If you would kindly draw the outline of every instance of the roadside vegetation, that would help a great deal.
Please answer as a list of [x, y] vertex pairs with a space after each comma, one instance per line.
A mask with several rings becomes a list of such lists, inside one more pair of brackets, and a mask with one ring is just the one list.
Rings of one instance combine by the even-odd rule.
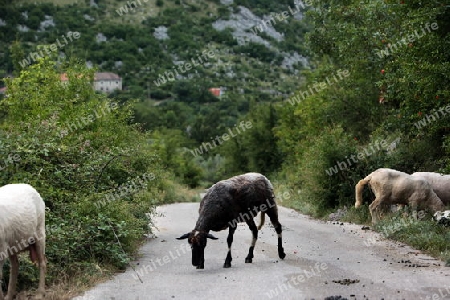
[[[273, 131], [284, 162], [277, 172], [278, 181], [286, 182], [286, 188], [296, 192], [289, 205], [294, 208], [320, 218], [327, 218], [330, 213], [345, 206], [349, 209], [345, 220], [362, 224], [371, 224], [367, 205], [375, 198], [367, 188], [363, 196], [367, 204], [359, 210], [354, 209], [354, 187], [356, 183], [377, 168], [386, 167], [410, 173], [424, 171], [450, 173], [449, 148], [450, 134], [449, 115], [438, 112], [450, 104], [450, 68], [449, 64], [450, 54], [447, 50], [450, 44], [450, 8], [441, 1], [420, 2], [416, 1], [371, 1], [367, 3], [347, 1], [329, 6], [322, 0], [308, 16], [315, 29], [307, 37], [310, 52], [314, 54], [317, 68], [303, 72], [307, 82], [298, 91], [304, 91], [315, 83], [325, 82], [340, 69], [349, 69], [349, 76], [307, 97], [294, 106], [285, 102], [277, 106], [278, 118]], [[430, 215], [421, 221], [408, 223], [386, 237], [401, 241], [449, 262], [450, 258], [449, 229], [433, 224]], [[373, 229], [380, 231], [386, 227], [394, 227], [405, 215], [385, 220]], [[375, 147], [383, 141], [387, 141], [388, 147]]]
[[423, 220], [418, 221], [412, 220], [410, 216], [407, 217], [399, 215], [401, 216], [394, 216], [391, 218], [387, 218], [375, 226], [375, 230], [383, 233], [386, 238], [397, 240], [405, 243], [417, 249], [423, 250], [433, 256], [441, 259], [445, 262], [445, 266], [450, 267], [450, 249], [448, 246], [448, 242], [450, 239], [450, 231], [449, 229], [437, 224], [432, 220], [430, 215], [426, 216]]
[[[58, 300], [67, 291], [83, 284], [85, 274], [89, 274], [89, 279], [103, 276], [109, 272], [124, 269], [145, 239], [145, 235], [151, 233], [151, 217], [154, 206], [158, 204], [193, 199], [186, 196], [174, 181], [173, 175], [166, 170], [149, 135], [141, 130], [139, 124], [132, 124], [133, 114], [129, 104], [120, 104], [92, 90], [93, 71], [76, 62], [58, 65], [50, 59], [45, 58], [30, 66], [14, 79], [7, 80], [8, 97], [1, 101], [0, 109], [2, 117], [0, 126], [1, 140], [0, 155], [6, 159], [0, 177], [2, 183], [26, 182], [35, 187], [43, 197], [46, 203], [47, 253], [49, 263], [47, 284], [66, 287], [53, 297]], [[20, 268], [20, 291], [34, 284], [37, 278], [37, 269], [23, 259]], [[69, 81], [65, 83], [60, 81], [60, 73], [68, 73]]]

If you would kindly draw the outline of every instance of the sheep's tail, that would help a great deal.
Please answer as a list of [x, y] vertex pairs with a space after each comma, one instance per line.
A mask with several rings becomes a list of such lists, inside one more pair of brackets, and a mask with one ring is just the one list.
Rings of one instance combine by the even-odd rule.
[[355, 189], [355, 200], [356, 198], [355, 204], [355, 208], [357, 208], [361, 206], [363, 202], [362, 195], [364, 187], [364, 186], [370, 182], [371, 176], [367, 176], [367, 177], [361, 180], [356, 184]]
[[265, 213], [263, 212], [261, 212], [260, 223], [258, 227], [257, 226], [258, 231], [259, 229], [260, 231], [263, 226], [265, 221]]

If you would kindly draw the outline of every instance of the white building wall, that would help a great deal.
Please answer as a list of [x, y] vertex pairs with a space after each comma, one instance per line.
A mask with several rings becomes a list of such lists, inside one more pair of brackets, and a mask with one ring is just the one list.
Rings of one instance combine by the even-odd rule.
[[122, 90], [122, 81], [121, 79], [119, 80], [107, 80], [95, 81], [94, 84], [94, 89], [97, 91], [109, 93], [115, 90]]

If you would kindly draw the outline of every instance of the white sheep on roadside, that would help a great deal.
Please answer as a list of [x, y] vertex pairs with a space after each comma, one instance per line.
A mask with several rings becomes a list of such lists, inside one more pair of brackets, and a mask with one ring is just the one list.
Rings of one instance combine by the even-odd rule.
[[406, 173], [391, 169], [381, 168], [373, 172], [358, 182], [355, 188], [355, 208], [361, 207], [363, 201], [362, 196], [364, 185], [368, 184], [376, 196], [375, 200], [369, 205], [370, 212], [372, 217], [372, 223], [376, 223], [378, 216], [378, 210], [392, 204], [409, 205], [413, 212], [413, 216], [417, 219], [417, 208], [430, 209], [433, 213], [444, 210], [444, 204], [432, 189], [430, 184], [423, 178], [416, 176], [412, 176]]
[[439, 173], [429, 172], [416, 172], [411, 175], [414, 176], [423, 178], [428, 181], [434, 191], [444, 204], [445, 205], [450, 205], [450, 175], [444, 175]]
[[9, 184], [0, 188], [0, 284], [3, 280], [3, 266], [7, 258], [10, 260], [11, 268], [7, 294], [5, 299], [0, 285], [0, 300], [12, 300], [15, 295], [19, 267], [18, 254], [23, 251], [29, 251], [32, 263], [37, 263], [40, 270], [40, 279], [38, 288], [35, 299], [44, 299], [45, 291], [45, 277], [46, 269], [45, 246], [45, 204], [38, 192], [28, 184]]

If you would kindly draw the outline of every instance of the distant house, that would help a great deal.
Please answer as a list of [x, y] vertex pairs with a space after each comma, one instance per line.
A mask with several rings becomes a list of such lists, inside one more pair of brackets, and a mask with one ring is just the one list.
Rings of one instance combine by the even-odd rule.
[[[115, 90], [122, 90], [122, 80], [117, 74], [109, 72], [100, 72], [94, 74], [94, 90], [97, 91], [105, 93], [110, 93], [114, 91]], [[67, 75], [68, 74], [65, 73], [61, 74], [61, 81], [66, 82], [64, 81], [68, 81]]]
[[122, 80], [117, 74], [109, 72], [101, 72], [99, 73], [95, 73], [94, 78], [94, 90], [107, 93], [113, 92], [115, 90], [122, 90]]

